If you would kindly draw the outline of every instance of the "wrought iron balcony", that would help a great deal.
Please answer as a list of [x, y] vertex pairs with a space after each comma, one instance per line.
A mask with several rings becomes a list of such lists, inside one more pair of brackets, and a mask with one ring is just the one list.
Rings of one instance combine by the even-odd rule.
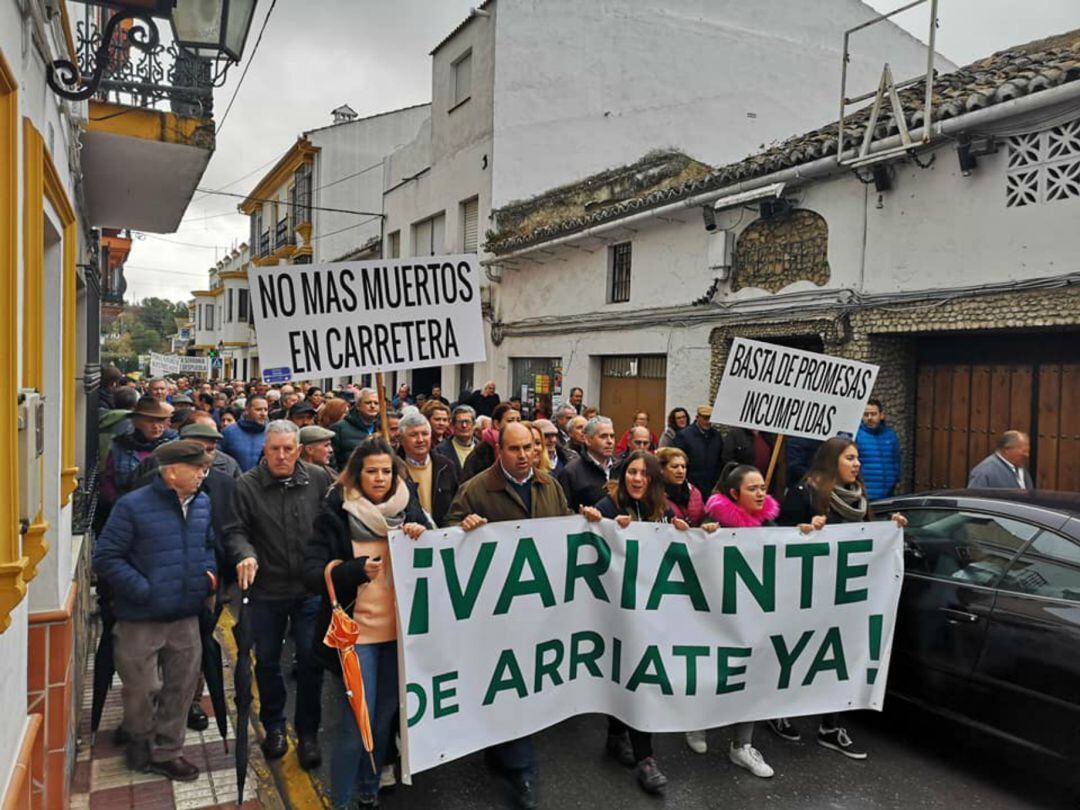
[[117, 24], [106, 23], [111, 12], [99, 5], [75, 3], [72, 8], [75, 25], [75, 35], [80, 71], [85, 75], [93, 74], [97, 63], [98, 53], [105, 39], [111, 40], [110, 57], [103, 67], [102, 78], [93, 98], [102, 101], [137, 107], [165, 110], [184, 116], [208, 119], [213, 115], [213, 89], [223, 79], [213, 61], [196, 57], [173, 43], [163, 44], [155, 27], [138, 18], [124, 20]]
[[293, 235], [289, 228], [288, 218], [286, 217], [278, 221], [276, 225], [275, 238], [275, 248], [278, 248], [294, 244], [295, 240]]
[[259, 241], [258, 252], [257, 256], [267, 256], [270, 252], [270, 230], [266, 230], [262, 232]]

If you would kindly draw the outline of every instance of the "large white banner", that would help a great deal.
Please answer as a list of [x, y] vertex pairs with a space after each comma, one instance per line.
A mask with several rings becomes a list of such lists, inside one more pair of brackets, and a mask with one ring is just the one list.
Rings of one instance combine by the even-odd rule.
[[391, 534], [392, 566], [398, 609], [403, 770], [416, 773], [497, 743], [525, 736], [575, 715], [592, 712], [615, 715], [636, 729], [670, 732], [729, 725], [736, 722], [882, 706], [903, 569], [902, 531], [891, 522], [839, 525], [805, 536], [794, 528], [681, 532], [670, 525], [635, 523], [622, 531], [611, 519], [592, 524], [579, 516], [488, 525], [467, 534], [458, 528], [429, 531], [414, 543], [399, 531]]
[[878, 366], [848, 359], [735, 337], [730, 349], [711, 418], [714, 423], [812, 439], [825, 440], [843, 431], [855, 436], [878, 373]]
[[167, 375], [192, 374], [208, 379], [210, 375], [210, 357], [192, 357], [150, 352], [150, 376], [159, 377]]
[[485, 357], [484, 331], [480, 299], [480, 268], [476, 254], [324, 264], [253, 267], [249, 275], [259, 354], [265, 377], [297, 380], [483, 361]]

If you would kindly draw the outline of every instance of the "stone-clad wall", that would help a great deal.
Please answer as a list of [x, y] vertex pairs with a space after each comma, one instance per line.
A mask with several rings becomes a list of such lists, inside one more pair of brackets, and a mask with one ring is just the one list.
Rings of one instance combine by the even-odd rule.
[[1080, 326], [1080, 287], [1016, 291], [867, 309], [846, 313], [834, 311], [818, 313], [818, 317], [801, 320], [732, 323], [717, 327], [711, 334], [710, 392], [715, 397], [732, 337], [743, 337], [767, 341], [787, 337], [820, 337], [827, 353], [875, 364], [881, 367], [873, 394], [885, 404], [888, 422], [896, 429], [901, 443], [903, 468], [899, 492], [910, 491], [913, 469], [917, 351], [917, 338], [935, 333], [1022, 330]]

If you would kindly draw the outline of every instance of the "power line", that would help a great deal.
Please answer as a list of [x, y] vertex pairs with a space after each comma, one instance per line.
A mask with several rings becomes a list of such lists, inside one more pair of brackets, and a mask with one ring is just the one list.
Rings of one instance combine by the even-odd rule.
[[268, 23], [276, 5], [277, 0], [272, 0], [270, 7], [263, 21], [257, 38], [248, 61], [243, 71], [231, 98], [221, 119], [216, 130], [216, 134], [220, 134], [222, 128], [228, 117], [230, 111], [258, 50]]
[[200, 244], [168, 239], [155, 234], [142, 233], [143, 237], [180, 246], [195, 248], [222, 250], [227, 252], [231, 250], [230, 248], [218, 245], [210, 245]]
[[380, 212], [360, 211], [319, 206], [303, 205], [282, 200], [252, 197], [244, 194], [206, 189], [197, 188], [196, 190], [204, 193], [237, 198], [252, 202], [267, 203], [276, 203], [281, 206], [290, 207], [301, 207], [307, 210], [349, 214], [370, 217], [384, 217], [385, 215]]
[[[216, 190], [220, 191], [236, 184], [279, 160], [279, 156], [274, 156], [269, 160], [248, 172], [242, 176], [220, 186]], [[202, 199], [205, 195], [193, 198], [192, 203]]]

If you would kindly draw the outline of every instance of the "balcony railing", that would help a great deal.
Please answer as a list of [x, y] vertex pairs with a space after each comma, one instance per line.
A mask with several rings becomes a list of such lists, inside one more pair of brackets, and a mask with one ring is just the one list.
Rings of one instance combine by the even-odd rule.
[[286, 217], [278, 221], [276, 225], [275, 238], [275, 247], [278, 248], [285, 246], [294, 244], [294, 237], [289, 228], [288, 218]]
[[260, 237], [259, 242], [258, 256], [267, 256], [270, 252], [270, 230], [264, 230]]
[[[156, 32], [149, 32], [143, 22], [136, 21], [123, 24], [114, 31], [113, 58], [105, 68], [99, 89], [95, 96], [98, 100], [129, 106], [166, 110], [189, 117], [211, 118], [213, 109], [212, 89], [219, 78], [211, 61], [199, 58], [171, 43], [165, 44], [159, 41]], [[102, 43], [103, 29], [112, 11], [100, 5], [73, 3], [71, 7], [75, 25], [75, 38], [80, 70], [86, 75], [93, 73], [96, 52]]]

